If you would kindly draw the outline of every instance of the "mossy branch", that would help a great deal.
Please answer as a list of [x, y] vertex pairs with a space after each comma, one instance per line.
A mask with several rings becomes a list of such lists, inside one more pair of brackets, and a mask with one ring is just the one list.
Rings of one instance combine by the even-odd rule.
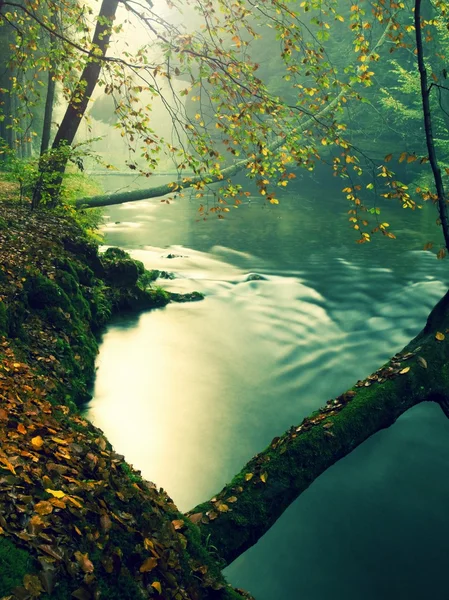
[[449, 327], [449, 291], [433, 310], [423, 331], [379, 370], [338, 397], [328, 401], [327, 405], [304, 420], [301, 425], [291, 428], [280, 437], [275, 438], [267, 449], [255, 456], [224, 489], [210, 500], [199, 505], [187, 513], [200, 528], [205, 538], [216, 547], [224, 561], [229, 564], [261, 538], [294, 500], [323, 472], [378, 431], [390, 426], [408, 409], [423, 401], [437, 401], [449, 417], [449, 342], [443, 334]]

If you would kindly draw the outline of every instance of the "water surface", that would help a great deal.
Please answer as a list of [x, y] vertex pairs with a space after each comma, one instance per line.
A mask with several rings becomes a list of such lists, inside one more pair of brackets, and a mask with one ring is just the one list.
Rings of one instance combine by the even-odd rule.
[[[135, 317], [123, 317], [108, 328], [101, 347], [94, 397], [87, 414], [104, 431], [115, 446], [147, 478], [166, 488], [181, 510], [187, 510], [218, 491], [250, 457], [265, 447], [271, 439], [381, 365], [422, 329], [428, 312], [448, 287], [447, 264], [420, 250], [425, 242], [438, 236], [431, 206], [416, 214], [387, 206], [386, 219], [397, 227], [398, 241], [375, 239], [371, 245], [358, 246], [347, 223], [347, 203], [335, 190], [302, 184], [286, 193], [279, 207], [264, 206], [252, 201], [229, 213], [229, 219], [199, 221], [195, 199], [175, 199], [168, 207], [155, 199], [107, 209], [106, 244], [122, 246], [150, 267], [176, 272], [177, 280], [161, 283], [174, 291], [202, 290], [206, 295], [204, 302], [171, 306]], [[389, 429], [379, 433], [320, 477], [289, 509], [263, 539], [226, 570], [230, 582], [251, 591], [258, 600], [397, 599], [449, 598], [446, 563], [449, 547], [449, 478], [449, 423], [436, 405], [416, 406]], [[109, 178], [108, 186], [127, 186], [130, 180]], [[266, 279], [248, 282], [248, 273], [259, 273]]]

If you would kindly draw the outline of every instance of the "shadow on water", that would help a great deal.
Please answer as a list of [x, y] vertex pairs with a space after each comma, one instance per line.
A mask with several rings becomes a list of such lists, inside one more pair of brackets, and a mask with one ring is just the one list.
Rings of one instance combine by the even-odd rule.
[[[105, 333], [99, 359], [95, 395], [86, 414], [104, 430], [117, 449], [149, 479], [165, 487], [183, 511], [218, 491], [247, 460], [275, 436], [379, 366], [420, 330], [429, 311], [448, 287], [447, 264], [419, 249], [434, 236], [434, 216], [427, 207], [417, 215], [389, 207], [386, 219], [404, 230], [396, 241], [375, 239], [372, 245], [356, 246], [347, 225], [347, 205], [334, 190], [306, 194], [298, 187], [283, 198], [280, 207], [264, 207], [252, 202], [230, 213], [229, 219], [196, 223], [196, 199], [176, 200], [170, 207], [151, 201], [110, 208], [105, 229], [107, 244], [124, 246], [149, 267], [176, 272], [177, 279], [161, 283], [174, 291], [202, 290], [207, 298], [201, 303], [178, 305], [114, 322]], [[420, 405], [403, 416], [393, 427], [377, 434], [318, 479], [289, 509], [261, 541], [227, 569], [229, 580], [253, 592], [257, 600], [351, 600], [449, 598], [445, 561], [449, 543], [449, 479], [449, 424], [435, 405]], [[248, 273], [263, 274], [264, 280], [248, 279]], [[181, 256], [167, 259], [169, 253]]]

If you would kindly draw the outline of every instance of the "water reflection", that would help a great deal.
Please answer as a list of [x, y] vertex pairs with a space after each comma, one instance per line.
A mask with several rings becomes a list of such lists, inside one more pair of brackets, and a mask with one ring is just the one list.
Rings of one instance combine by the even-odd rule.
[[[414, 214], [398, 211], [405, 234], [396, 241], [360, 247], [353, 244], [344, 219], [345, 205], [331, 192], [304, 201], [299, 194], [287, 195], [279, 209], [271, 210], [252, 203], [232, 213], [228, 220], [197, 223], [195, 200], [178, 201], [170, 206], [147, 202], [111, 208], [106, 242], [132, 249], [135, 256], [152, 268], [174, 271], [179, 278], [166, 283], [174, 290], [204, 290], [207, 300], [197, 304], [174, 306], [143, 315], [133, 321], [121, 320], [107, 330], [101, 350], [95, 396], [87, 414], [103, 429], [117, 448], [149, 479], [166, 488], [181, 509], [187, 509], [217, 491], [252, 456], [282, 431], [377, 367], [419, 331], [430, 309], [447, 288], [446, 265], [419, 249], [421, 242], [432, 238], [429, 213]], [[449, 425], [436, 406], [417, 406], [390, 429], [380, 433], [317, 480], [255, 547], [227, 569], [231, 582], [251, 590], [259, 600], [308, 599], [312, 600], [447, 597], [449, 593], [443, 563], [449, 538], [449, 522], [444, 511], [449, 499], [449, 483], [445, 476], [449, 463]], [[265, 281], [246, 281], [250, 272], [263, 273]], [[169, 252], [181, 257], [168, 260]]]

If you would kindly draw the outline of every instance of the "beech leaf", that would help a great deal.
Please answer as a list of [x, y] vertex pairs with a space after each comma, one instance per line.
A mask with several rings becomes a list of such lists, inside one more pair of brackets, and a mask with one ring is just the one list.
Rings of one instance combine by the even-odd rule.
[[44, 444], [44, 442], [41, 436], [36, 436], [32, 438], [31, 442], [34, 448], [36, 449], [40, 449]]
[[142, 573], [149, 572], [153, 570], [157, 565], [157, 559], [153, 557], [148, 557], [142, 564], [139, 570]]

